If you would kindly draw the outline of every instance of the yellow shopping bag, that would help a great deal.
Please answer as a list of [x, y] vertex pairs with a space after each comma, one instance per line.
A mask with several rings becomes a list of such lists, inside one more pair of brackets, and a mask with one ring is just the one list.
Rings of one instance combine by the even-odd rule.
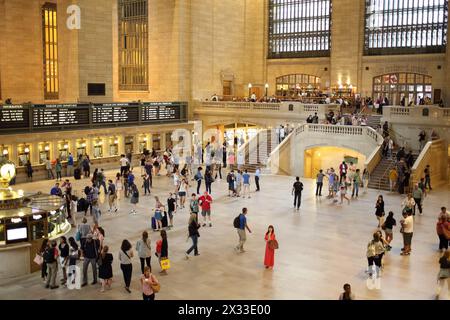
[[161, 269], [164, 270], [170, 269], [170, 261], [167, 257], [166, 259], [161, 260]]

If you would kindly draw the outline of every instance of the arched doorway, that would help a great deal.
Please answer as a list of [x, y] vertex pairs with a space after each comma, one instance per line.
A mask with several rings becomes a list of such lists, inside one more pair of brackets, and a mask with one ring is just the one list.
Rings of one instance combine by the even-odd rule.
[[432, 77], [427, 75], [414, 73], [399, 72], [395, 73], [391, 73], [373, 77], [373, 99], [375, 100], [380, 97], [387, 97], [391, 105], [400, 105], [403, 98], [405, 98], [405, 105], [411, 104], [418, 104], [421, 98], [426, 98], [432, 99]]

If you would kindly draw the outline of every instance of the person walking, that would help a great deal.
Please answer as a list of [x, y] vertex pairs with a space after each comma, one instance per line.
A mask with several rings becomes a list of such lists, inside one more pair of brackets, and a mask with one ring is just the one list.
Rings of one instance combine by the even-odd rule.
[[410, 215], [407, 211], [403, 211], [402, 216], [403, 214], [403, 218], [400, 222], [402, 227], [400, 231], [403, 235], [403, 241], [404, 245], [402, 249], [401, 250], [401, 255], [410, 255], [411, 251], [412, 240], [414, 228], [414, 221], [412, 215]]
[[198, 199], [198, 203], [202, 209], [201, 213], [204, 221], [203, 223], [203, 227], [205, 227], [208, 219], [209, 223], [209, 227], [212, 227], [211, 216], [211, 204], [213, 200], [210, 194], [209, 195], [207, 191], [205, 191], [203, 195]]
[[256, 191], [259, 192], [260, 190], [260, 181], [261, 171], [259, 167], [258, 166], [255, 172], [255, 179]]
[[418, 184], [415, 184], [414, 187], [412, 194], [415, 204], [413, 211], [413, 215], [415, 215], [416, 209], [416, 205], [418, 208], [420, 216], [421, 215], [423, 214], [422, 205], [423, 198], [423, 194], [422, 190], [418, 187]]
[[436, 299], [440, 299], [440, 294], [445, 285], [445, 282], [447, 282], [448, 295], [450, 298], [450, 251], [448, 250], [447, 249], [439, 260], [439, 264], [440, 268], [438, 275], [438, 284], [436, 292]]
[[344, 183], [340, 185], [340, 189], [339, 194], [340, 192], [340, 204], [343, 204], [343, 200], [346, 199], [348, 201], [348, 205], [350, 205], [350, 200], [347, 196], [347, 186], [345, 182]]
[[419, 143], [420, 149], [421, 151], [424, 147], [426, 143], [426, 132], [424, 130], [420, 130], [422, 131], [419, 134]]
[[131, 214], [135, 215], [137, 213], [136, 211], [137, 205], [139, 202], [139, 191], [136, 185], [136, 184], [133, 183], [130, 188], [131, 194], [131, 196], [130, 203], [133, 204], [133, 207], [130, 213]]
[[83, 248], [87, 239], [89, 233], [91, 233], [91, 228], [87, 221], [86, 217], [83, 217], [82, 222], [82, 223], [78, 225], [77, 233], [79, 234], [81, 248]]
[[277, 244], [277, 242], [273, 225], [270, 225], [265, 235], [266, 248], [265, 250], [264, 265], [266, 269], [273, 269], [274, 265], [274, 262], [275, 250], [277, 247], [276, 242]]
[[122, 177], [119, 172], [118, 174], [117, 172], [115, 181], [114, 183], [116, 191], [116, 201], [120, 200], [121, 196], [121, 193], [124, 189], [124, 185], [122, 179]]
[[245, 198], [247, 196], [248, 199], [250, 199], [250, 174], [249, 174], [247, 169], [245, 169], [243, 175], [242, 174], [243, 184], [243, 198]]
[[381, 228], [384, 230], [385, 234], [385, 239], [388, 244], [388, 248], [389, 250], [393, 247], [389, 246], [393, 239], [393, 227], [396, 226], [396, 221], [394, 217], [394, 213], [391, 211], [389, 211], [388, 216], [383, 224], [382, 224]]
[[142, 174], [143, 182], [143, 186], [142, 186], [144, 189], [144, 195], [147, 195], [147, 191], [149, 195], [151, 194], [150, 185], [150, 177], [146, 172], [143, 176]]
[[298, 211], [299, 210], [301, 203], [301, 198], [303, 187], [303, 183], [301, 182], [299, 177], [296, 177], [296, 181], [294, 182], [291, 194], [294, 195], [294, 209], [295, 207]]
[[162, 230], [163, 226], [162, 225], [163, 215], [164, 209], [164, 205], [160, 202], [159, 197], [155, 196], [155, 200], [154, 217], [157, 223], [157, 227], [156, 231]]
[[342, 183], [343, 179], [345, 183], [345, 181], [347, 174], [348, 165], [347, 165], [344, 160], [340, 165], [339, 168], [340, 176], [339, 183]]
[[235, 250], [241, 253], [245, 252], [244, 248], [244, 244], [246, 241], [246, 231], [247, 229], [250, 234], [252, 232], [250, 228], [248, 227], [247, 222], [246, 216], [248, 211], [247, 208], [243, 208], [241, 213], [240, 213], [238, 217], [236, 217], [234, 222], [234, 226], [237, 230], [237, 231], [239, 238], [239, 242], [238, 244], [235, 248]]
[[378, 228], [381, 228], [382, 224], [383, 226], [383, 221], [385, 214], [385, 210], [384, 205], [385, 207], [383, 196], [381, 195], [379, 195], [377, 199], [375, 207], [376, 209], [375, 215], [376, 215], [378, 222]]
[[205, 181], [206, 191], [210, 193], [211, 195], [212, 191], [211, 188], [212, 184], [214, 181], [214, 179], [212, 175], [211, 170], [206, 170], [204, 180], [205, 178]]
[[389, 184], [390, 192], [394, 192], [392, 191], [395, 190], [397, 179], [398, 181], [398, 176], [397, 169], [394, 167], [392, 167], [389, 172]]
[[382, 263], [381, 258], [381, 254], [383, 254], [385, 249], [381, 240], [378, 232], [373, 233], [373, 239], [368, 243], [367, 248], [367, 252], [366, 252], [368, 264], [367, 273], [369, 273], [369, 276], [372, 276], [373, 266], [374, 265], [380, 269], [381, 269]]
[[85, 155], [87, 156], [83, 159], [82, 164], [84, 178], [89, 178], [90, 176], [90, 161], [89, 156]]
[[188, 190], [189, 186], [188, 182], [186, 178], [183, 178], [180, 183], [179, 187], [178, 194], [180, 198], [180, 207], [182, 210], [185, 206], [186, 197]]
[[402, 205], [402, 210], [414, 215], [414, 208], [416, 204], [414, 199], [413, 198], [411, 193], [409, 193], [405, 199], [402, 202], [401, 207]]
[[197, 172], [194, 177], [194, 178], [197, 183], [197, 194], [201, 194], [200, 193], [201, 182], [203, 178], [202, 173], [201, 174], [202, 168], [200, 167], [198, 167]]
[[146, 264], [147, 267], [151, 267], [151, 242], [149, 238], [147, 230], [142, 233], [142, 238], [136, 242], [136, 251], [139, 257], [141, 266], [141, 272], [144, 273], [144, 268]]
[[100, 291], [103, 292], [105, 291], [105, 288], [111, 289], [113, 274], [112, 268], [113, 256], [109, 251], [109, 248], [106, 244], [102, 249], [98, 260], [99, 270], [99, 274], [98, 276], [101, 280], [101, 284], [102, 286]]
[[197, 222], [197, 218], [195, 214], [191, 214], [189, 219], [188, 226], [188, 236], [192, 241], [192, 246], [186, 251], [185, 256], [186, 260], [189, 259], [189, 255], [194, 249], [194, 255], [197, 256], [199, 255], [198, 250], [198, 239], [200, 236], [198, 229], [200, 228], [200, 224]]
[[57, 244], [55, 240], [52, 240], [52, 241], [48, 243], [47, 247], [44, 252], [43, 257], [47, 267], [48, 273], [46, 284], [45, 288], [55, 289], [59, 287], [56, 283], [56, 279], [58, 270], [58, 264], [57, 262], [59, 254], [58, 256]]
[[356, 196], [357, 199], [358, 197], [359, 189], [361, 182], [361, 180], [360, 169], [356, 169], [355, 173], [353, 174], [353, 178], [352, 198]]
[[[167, 259], [168, 259], [169, 255], [168, 254], [168, 245], [167, 234], [165, 230], [161, 230], [160, 234], [161, 238], [161, 239], [157, 241], [156, 246], [156, 255], [158, 258], [160, 266], [161, 266], [161, 261]], [[166, 269], [164, 270], [161, 268], [160, 274], [165, 275], [167, 275], [167, 271]]]
[[231, 170], [227, 175], [228, 190], [228, 196], [230, 197], [235, 195], [235, 178], [233, 170]]
[[80, 252], [79, 247], [74, 238], [73, 237], [69, 237], [68, 242], [69, 240], [69, 266], [68, 271], [69, 271], [68, 275], [68, 279], [72, 279], [72, 284], [75, 284], [76, 275], [75, 273], [79, 269], [75, 267], [77, 263], [78, 259], [80, 259], [81, 255]]
[[120, 174], [122, 177], [124, 173], [128, 171], [130, 162], [129, 161], [124, 154], [121, 155], [120, 164]]
[[91, 264], [93, 275], [93, 282], [90, 284], [95, 285], [97, 282], [97, 260], [99, 255], [100, 241], [93, 238], [93, 234], [89, 233], [87, 236], [86, 241], [82, 247], [82, 251], [84, 259], [83, 264], [83, 280], [82, 287], [88, 285], [88, 277], [87, 275], [89, 264]]
[[97, 183], [99, 190], [103, 185], [103, 188], [106, 195], [107, 193], [106, 178], [105, 176], [104, 169], [102, 169], [98, 172], [97, 177], [97, 179], [98, 183]]
[[450, 223], [446, 216], [440, 216], [436, 225], [436, 230], [439, 240], [439, 251], [441, 252], [448, 249], [450, 238]]
[[133, 256], [132, 246], [128, 240], [124, 239], [122, 242], [121, 247], [119, 253], [120, 268], [121, 268], [123, 274], [125, 286], [125, 290], [129, 293], [131, 293], [130, 286], [132, 274], [132, 263], [131, 259]]
[[100, 216], [101, 218], [101, 213], [99, 205], [98, 199], [96, 199], [92, 201], [92, 210], [93, 216], [92, 214], [94, 224], [98, 225], [99, 224]]
[[142, 275], [141, 276], [140, 280], [142, 288], [143, 298], [144, 301], [151, 301], [155, 300], [155, 293], [154, 288], [159, 285], [159, 283], [155, 276], [152, 274], [150, 266], [146, 266]]
[[431, 170], [430, 165], [426, 165], [426, 168], [424, 169], [425, 183], [425, 188], [427, 188], [428, 187], [430, 191], [432, 190], [431, 183]]
[[190, 203], [190, 213], [196, 214], [198, 219], [199, 207], [199, 200], [197, 199], [197, 195], [194, 193], [192, 193]]
[[41, 272], [41, 277], [44, 283], [46, 282], [48, 274], [47, 271], [47, 266], [46, 262], [44, 258], [44, 254], [49, 244], [48, 245], [49, 240], [46, 238], [44, 238], [40, 248], [37, 253], [38, 255], [42, 257]]
[[322, 196], [322, 193], [321, 195], [323, 184], [323, 180], [325, 176], [325, 174], [323, 174], [323, 170], [321, 169], [320, 168], [319, 172], [316, 177], [316, 196]]
[[118, 211], [116, 202], [117, 198], [117, 193], [116, 186], [113, 182], [112, 180], [108, 180], [108, 192], [107, 190], [108, 197], [108, 201], [109, 207], [108, 212], [116, 212]]

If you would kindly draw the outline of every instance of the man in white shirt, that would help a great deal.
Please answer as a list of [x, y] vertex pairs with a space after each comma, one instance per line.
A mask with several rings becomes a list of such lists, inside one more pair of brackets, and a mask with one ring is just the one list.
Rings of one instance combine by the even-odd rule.
[[404, 247], [401, 249], [402, 251], [401, 255], [410, 255], [411, 251], [411, 246], [413, 234], [414, 224], [413, 216], [406, 211], [404, 211], [402, 215], [403, 215], [403, 220], [402, 218], [401, 222], [403, 233], [402, 232], [403, 237]]
[[285, 136], [285, 128], [282, 126], [281, 125], [280, 132], [280, 141], [279, 141], [280, 143], [284, 140]]
[[388, 146], [388, 156], [392, 159], [393, 154], [394, 144], [393, 140], [389, 137]]
[[121, 156], [120, 163], [120, 174], [123, 175], [123, 173], [127, 172], [130, 163], [128, 159], [128, 158], [124, 157], [126, 156], [122, 154]]

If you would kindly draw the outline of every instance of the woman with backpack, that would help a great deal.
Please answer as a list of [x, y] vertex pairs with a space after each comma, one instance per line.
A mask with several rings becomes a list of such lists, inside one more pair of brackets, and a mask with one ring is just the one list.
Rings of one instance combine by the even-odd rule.
[[151, 267], [151, 242], [148, 236], [147, 230], [142, 233], [142, 237], [136, 244], [136, 250], [138, 254], [140, 260], [142, 273], [144, 273], [144, 269], [146, 263], [147, 267]]
[[381, 256], [385, 251], [385, 249], [383, 244], [380, 239], [379, 233], [377, 232], [373, 234], [373, 239], [368, 243], [367, 250], [368, 270], [369, 276], [372, 276], [372, 266], [374, 265], [380, 269], [382, 265], [381, 260]]
[[131, 192], [131, 196], [130, 203], [134, 205], [133, 209], [131, 210], [130, 214], [136, 214], [137, 203], [139, 202], [139, 192], [137, 187], [136, 184], [132, 184], [130, 188]]
[[105, 287], [106, 287], [111, 290], [111, 286], [113, 275], [112, 269], [113, 255], [109, 252], [109, 248], [106, 244], [101, 250], [101, 253], [98, 260], [99, 270], [99, 277], [101, 280], [102, 287], [100, 291], [103, 292], [105, 291]]
[[132, 274], [132, 263], [131, 259], [133, 256], [132, 246], [128, 240], [124, 239], [122, 242], [122, 244], [119, 252], [119, 256], [120, 266], [123, 273], [124, 280], [125, 286], [125, 290], [129, 293], [131, 293], [130, 286]]

